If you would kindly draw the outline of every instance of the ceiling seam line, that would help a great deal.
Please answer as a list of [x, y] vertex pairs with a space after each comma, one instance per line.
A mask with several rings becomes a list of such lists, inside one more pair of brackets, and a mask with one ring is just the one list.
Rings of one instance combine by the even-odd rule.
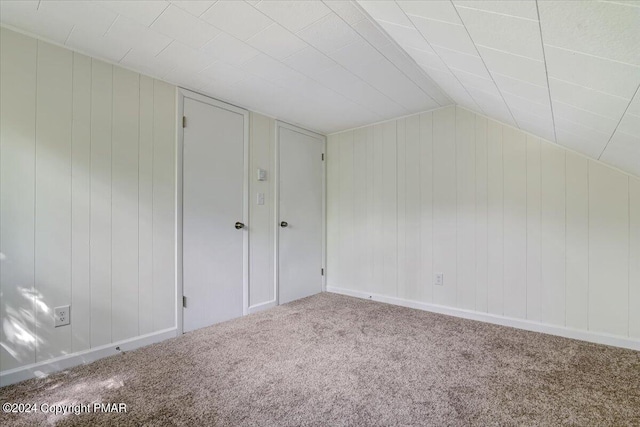
[[555, 118], [555, 114], [553, 108], [553, 102], [551, 97], [551, 93], [549, 79], [548, 69], [546, 59], [545, 45], [542, 32], [538, 0], [535, 1], [536, 7], [536, 12], [537, 12], [540, 35], [541, 46], [543, 55], [547, 85], [547, 89], [549, 99], [549, 103], [551, 110], [551, 114], [554, 136], [554, 142], [558, 143], [557, 136]]
[[636, 68], [640, 68], [640, 65], [617, 60], [601, 56], [588, 53], [587, 52], [574, 50], [551, 44], [548, 44], [547, 46], [555, 49], [559, 49], [565, 51], [598, 59], [606, 61], [614, 62], [620, 64]]
[[[462, 83], [456, 74], [452, 72], [449, 66], [441, 57], [438, 52], [434, 49], [432, 45], [426, 38], [415, 26], [413, 22], [402, 8], [398, 5], [396, 1], [394, 0], [394, 2], [413, 26], [413, 27], [434, 52], [436, 56], [440, 59], [445, 66], [449, 72], [455, 79], [483, 114], [486, 114], [480, 105]], [[401, 49], [404, 51], [404, 48]], [[447, 92], [445, 92], [449, 96]]]
[[498, 92], [509, 112], [517, 127], [520, 128], [520, 126], [514, 116], [509, 105], [503, 95], [499, 87], [495, 81], [491, 72], [487, 66], [476, 45], [475, 42], [471, 36], [470, 33], [456, 7], [452, 0], [450, 2], [454, 9], [458, 17], [463, 24], [464, 29], [472, 43], [478, 55], [489, 75]]
[[638, 94], [640, 90], [640, 86], [639, 84], [634, 93], [634, 95], [629, 102], [624, 112], [620, 118], [616, 126], [608, 140], [597, 159], [600, 160], [600, 159], [606, 150], [612, 140], [625, 116], [627, 115], [627, 112], [633, 102], [635, 98]]
[[520, 19], [532, 22], [536, 22], [536, 20], [529, 18], [521, 17], [523, 16], [511, 15], [507, 14], [493, 11], [489, 10], [476, 8], [469, 6], [463, 6], [459, 5], [456, 7], [477, 11], [484, 13], [493, 14], [506, 17]]
[[[376, 47], [358, 32], [338, 14], [334, 12], [336, 16], [340, 19], [347, 25], [351, 28], [369, 45], [379, 53], [383, 57], [390, 63], [402, 74], [410, 81], [416, 85], [420, 91], [421, 91], [428, 97], [437, 105], [442, 106], [439, 102], [423, 89], [419, 84], [406, 74], [406, 73], [396, 66], [396, 64], [392, 61], [385, 55]], [[373, 22], [368, 18], [369, 14], [365, 14], [365, 19], [369, 20], [373, 25], [377, 25], [377, 23]], [[385, 31], [381, 32], [389, 39], [390, 37]], [[439, 88], [439, 85], [430, 78], [428, 79], [431, 81]], [[400, 50], [401, 53], [407, 55], [400, 47], [396, 45]], [[326, 5], [325, 0], [321, 1]], [[446, 95], [446, 92], [442, 91], [445, 95]], [[365, 11], [360, 10], [361, 13]]]

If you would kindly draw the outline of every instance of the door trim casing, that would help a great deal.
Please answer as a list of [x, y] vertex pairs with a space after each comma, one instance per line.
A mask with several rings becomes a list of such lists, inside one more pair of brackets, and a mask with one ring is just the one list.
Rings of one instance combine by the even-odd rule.
[[176, 254], [176, 319], [177, 336], [183, 334], [183, 306], [182, 302], [183, 292], [183, 199], [184, 139], [183, 117], [184, 113], [184, 99], [188, 98], [239, 114], [243, 115], [243, 206], [242, 221], [245, 225], [243, 237], [243, 317], [249, 313], [249, 238], [250, 231], [249, 216], [249, 111], [244, 109], [180, 87], [178, 87], [176, 125], [177, 133], [176, 156]]
[[274, 292], [276, 305], [280, 305], [279, 294], [279, 237], [280, 229], [279, 225], [280, 221], [279, 215], [280, 199], [280, 129], [283, 128], [321, 140], [322, 150], [324, 157], [322, 164], [322, 227], [321, 235], [322, 237], [322, 266], [319, 267], [324, 269], [324, 274], [321, 278], [322, 288], [321, 292], [326, 292], [326, 222], [326, 164], [327, 160], [326, 147], [326, 136], [276, 119], [275, 134], [275, 154], [274, 199]]

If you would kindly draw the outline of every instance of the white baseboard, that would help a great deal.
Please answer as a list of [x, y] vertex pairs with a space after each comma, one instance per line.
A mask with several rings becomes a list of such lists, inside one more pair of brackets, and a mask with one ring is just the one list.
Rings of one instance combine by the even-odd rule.
[[451, 307], [414, 301], [399, 298], [328, 286], [327, 292], [339, 294], [396, 305], [411, 308], [473, 320], [496, 324], [531, 331], [543, 333], [600, 344], [630, 349], [640, 351], [640, 340], [590, 331], [580, 330], [559, 326], [545, 324], [528, 320], [519, 319]]
[[277, 306], [277, 302], [274, 300], [270, 301], [269, 301], [251, 306], [248, 311], [249, 314], [253, 314], [262, 311], [272, 308]]
[[[105, 357], [132, 350], [178, 336], [176, 328], [171, 328], [113, 343], [82, 351], [41, 362], [0, 372], [0, 386], [4, 386], [12, 384], [35, 377], [43, 377], [56, 372], [76, 366], [89, 363]], [[119, 346], [119, 350], [115, 349]]]

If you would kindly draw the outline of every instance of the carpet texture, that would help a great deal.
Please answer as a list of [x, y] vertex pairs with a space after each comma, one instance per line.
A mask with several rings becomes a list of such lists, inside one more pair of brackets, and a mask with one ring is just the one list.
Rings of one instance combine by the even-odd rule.
[[67, 415], [33, 414], [0, 414], [0, 426], [46, 424], [75, 425], [344, 426], [576, 425], [581, 426], [640, 425], [640, 352], [609, 347], [325, 293], [260, 313], [203, 329], [164, 342], [36, 380], [32, 380], [0, 389], [0, 401], [50, 403], [126, 402], [128, 413]]

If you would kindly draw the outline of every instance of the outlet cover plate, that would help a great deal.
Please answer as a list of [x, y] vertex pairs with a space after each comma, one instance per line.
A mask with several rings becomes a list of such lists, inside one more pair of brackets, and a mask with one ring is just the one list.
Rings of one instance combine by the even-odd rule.
[[54, 308], [54, 319], [55, 321], [54, 326], [57, 327], [68, 325], [70, 324], [70, 305], [62, 306]]
[[442, 286], [443, 286], [444, 282], [443, 273], [436, 273], [435, 276], [435, 285]]

